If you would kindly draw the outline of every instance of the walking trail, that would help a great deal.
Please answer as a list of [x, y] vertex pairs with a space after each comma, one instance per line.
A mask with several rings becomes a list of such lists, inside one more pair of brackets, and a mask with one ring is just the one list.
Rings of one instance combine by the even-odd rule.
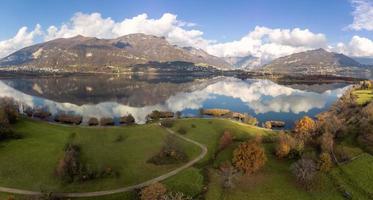
[[[162, 175], [144, 182], [134, 185], [111, 190], [97, 191], [93, 192], [73, 193], [52, 193], [59, 197], [93, 197], [102, 196], [120, 193], [131, 191], [135, 189], [139, 189], [157, 182], [159, 182], [171, 177], [192, 166], [196, 163], [203, 159], [207, 153], [208, 150], [206, 146], [200, 143], [195, 141], [176, 133], [172, 129], [165, 128], [168, 133], [174, 135], [183, 140], [193, 144], [201, 148], [201, 153], [197, 157], [180, 167], [175, 169], [174, 170]], [[15, 194], [26, 195], [39, 196], [44, 194], [42, 192], [25, 190], [13, 188], [4, 187], [0, 187], [0, 192], [10, 193]]]

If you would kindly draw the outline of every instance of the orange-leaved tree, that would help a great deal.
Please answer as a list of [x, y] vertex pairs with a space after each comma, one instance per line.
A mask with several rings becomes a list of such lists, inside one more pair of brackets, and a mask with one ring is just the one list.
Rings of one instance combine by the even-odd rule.
[[278, 143], [276, 149], [276, 153], [277, 157], [282, 158], [286, 157], [289, 154], [292, 147], [293, 142], [291, 136], [282, 131], [281, 131], [278, 137]]
[[264, 166], [267, 160], [264, 149], [263, 148], [259, 139], [253, 139], [239, 145], [234, 151], [233, 154], [233, 163], [235, 167], [239, 170], [240, 170], [247, 174], [251, 174], [257, 171], [262, 167]]
[[161, 200], [162, 197], [167, 191], [166, 187], [162, 184], [160, 183], [155, 183], [153, 184], [148, 186], [142, 189], [140, 193], [140, 199], [143, 200]]
[[295, 125], [294, 130], [293, 128], [294, 136], [295, 138], [303, 140], [307, 139], [308, 137], [313, 135], [316, 129], [316, 125], [315, 121], [311, 118], [307, 116], [304, 117], [296, 122]]

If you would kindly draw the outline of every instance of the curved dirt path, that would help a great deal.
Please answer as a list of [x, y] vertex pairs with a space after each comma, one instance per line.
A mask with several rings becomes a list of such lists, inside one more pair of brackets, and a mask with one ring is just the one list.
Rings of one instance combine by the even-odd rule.
[[[59, 197], [93, 197], [102, 196], [120, 193], [131, 191], [135, 189], [139, 189], [157, 182], [159, 182], [171, 177], [188, 168], [192, 166], [204, 158], [208, 151], [207, 147], [200, 143], [176, 133], [170, 129], [166, 128], [165, 129], [168, 133], [174, 135], [183, 140], [193, 144], [201, 148], [201, 154], [195, 158], [184, 165], [171, 171], [167, 173], [157, 177], [141, 183], [134, 185], [120, 188], [111, 190], [98, 191], [94, 192], [70, 193], [52, 193]], [[43, 195], [43, 193], [35, 191], [24, 190], [20, 189], [4, 187], [0, 187], [0, 192], [10, 193], [14, 194], [27, 195], [38, 196]]]

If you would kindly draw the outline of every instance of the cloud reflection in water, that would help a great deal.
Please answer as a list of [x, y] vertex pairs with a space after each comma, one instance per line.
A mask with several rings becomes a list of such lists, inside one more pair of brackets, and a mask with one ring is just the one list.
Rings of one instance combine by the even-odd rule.
[[[206, 102], [211, 101], [220, 101], [222, 96], [232, 99], [238, 99], [241, 104], [254, 111], [255, 114], [264, 114], [269, 112], [298, 114], [303, 112], [306, 113], [313, 109], [322, 109], [329, 104], [342, 95], [343, 92], [347, 87], [332, 90], [328, 90], [322, 93], [308, 92], [277, 84], [268, 80], [243, 80], [232, 78], [220, 78], [220, 80], [200, 89], [195, 90], [191, 92], [181, 92], [169, 97], [165, 102], [154, 105], [149, 105], [142, 107], [133, 107], [109, 101], [96, 104], [85, 104], [80, 106], [70, 103], [61, 103], [47, 99], [32, 96], [21, 92], [0, 81], [0, 97], [11, 97], [20, 102], [31, 107], [47, 107], [53, 115], [61, 111], [68, 112], [72, 112], [83, 116], [83, 120], [87, 121], [89, 117], [119, 117], [131, 113], [135, 118], [138, 123], [144, 123], [147, 115], [154, 110], [171, 111], [175, 112], [189, 109], [196, 110], [203, 107]], [[231, 105], [227, 103], [225, 108], [229, 109]]]

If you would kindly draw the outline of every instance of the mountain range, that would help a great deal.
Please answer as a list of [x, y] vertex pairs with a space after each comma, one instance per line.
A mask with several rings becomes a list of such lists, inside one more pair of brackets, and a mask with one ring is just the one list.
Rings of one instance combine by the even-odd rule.
[[368, 65], [364, 65], [349, 57], [345, 55], [327, 51], [323, 49], [316, 49], [303, 52], [292, 54], [288, 56], [280, 57], [265, 65], [257, 71], [273, 74], [279, 74], [302, 75], [331, 75], [340, 76], [361, 77], [370, 76], [371, 69]]
[[[87, 72], [91, 71], [96, 72], [104, 72], [116, 70], [121, 71], [132, 71], [134, 65], [140, 66], [155, 62], [158, 63], [165, 63], [166, 66], [173, 62], [179, 62], [188, 63], [192, 66], [203, 67], [212, 67], [218, 69], [230, 69], [231, 65], [222, 59], [208, 54], [202, 50], [190, 47], [180, 47], [169, 43], [165, 38], [142, 34], [132, 34], [114, 39], [100, 39], [92, 37], [88, 37], [78, 36], [70, 38], [61, 38], [24, 48], [0, 60], [0, 66], [27, 67], [33, 69], [56, 69], [69, 72]], [[160, 64], [155, 67], [160, 67]]]
[[305, 75], [330, 75], [359, 77], [371, 75], [371, 68], [345, 55], [331, 52], [321, 49], [317, 49], [293, 54], [276, 59], [266, 65], [259, 67], [257, 65], [257, 58], [252, 56], [236, 57], [226, 57], [220, 58], [209, 54], [203, 50], [191, 47], [182, 47], [170, 44], [164, 37], [158, 37], [139, 33], [127, 35], [114, 39], [100, 39], [92, 37], [77, 36], [70, 38], [60, 38], [21, 49], [0, 60], [0, 67], [17, 70], [76, 72], [113, 72], [117, 73], [126, 72], [183, 72], [187, 71], [192, 72], [198, 71], [211, 72], [219, 70], [242, 70], [272, 74]]

